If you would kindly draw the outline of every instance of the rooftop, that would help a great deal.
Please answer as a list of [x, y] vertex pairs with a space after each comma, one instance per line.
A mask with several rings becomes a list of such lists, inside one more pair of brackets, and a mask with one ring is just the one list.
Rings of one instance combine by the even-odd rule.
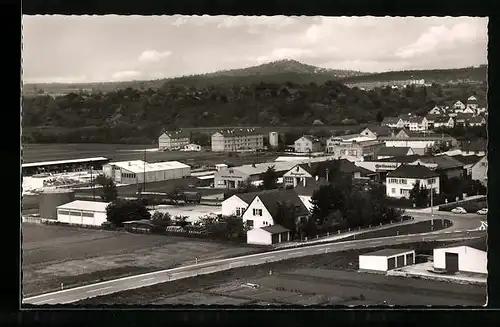
[[383, 249], [376, 251], [364, 254], [364, 256], [383, 256], [388, 257], [403, 254], [414, 251], [415, 250], [407, 249], [392, 249], [388, 248], [390, 249]]
[[276, 225], [261, 227], [261, 229], [268, 232], [272, 234], [276, 234], [285, 232], [289, 232], [290, 230], [280, 225], [276, 224]]
[[397, 124], [401, 118], [399, 117], [384, 117], [383, 122], [382, 120], [382, 124]]
[[182, 130], [175, 130], [173, 131], [165, 131], [161, 134], [163, 135], [164, 134], [170, 137], [171, 138], [189, 138], [190, 134], [188, 131]]
[[257, 133], [256, 129], [250, 128], [240, 128], [238, 129], [227, 129], [219, 130], [218, 133], [219, 133], [226, 137], [236, 136], [255, 135], [262, 134], [258, 132]]
[[395, 156], [390, 158], [386, 158], [378, 160], [378, 161], [385, 162], [389, 162], [406, 163], [410, 163], [415, 161], [421, 157], [423, 156], [416, 154], [412, 155], [405, 155]]
[[64, 164], [81, 163], [103, 161], [109, 161], [109, 159], [105, 157], [93, 157], [89, 158], [72, 159], [64, 160], [53, 161], [35, 162], [22, 164], [22, 168], [45, 166]]
[[97, 212], [106, 212], [106, 208], [109, 204], [109, 202], [84, 201], [82, 200], [76, 200], [69, 203], [64, 204], [57, 207], [58, 209], [77, 210], [85, 210]]
[[403, 164], [393, 171], [389, 172], [386, 177], [410, 178], [414, 178], [419, 179], [437, 177], [439, 176], [439, 174], [431, 170], [425, 166], [419, 164], [413, 165]]
[[[365, 128], [369, 130], [377, 136], [386, 136], [391, 135], [392, 131], [391, 127], [385, 126], [371, 125], [373, 126], [368, 126]], [[395, 122], [392, 123], [396, 123], [399, 121], [399, 117], [389, 117], [395, 119]]]
[[301, 137], [305, 138], [310, 141], [314, 143], [319, 143], [320, 141], [321, 140], [317, 137], [312, 135], [308, 135], [306, 134]]
[[116, 166], [129, 171], [133, 173], [137, 173], [159, 171], [175, 169], [188, 168], [191, 166], [182, 163], [178, 161], [171, 161], [152, 163], [148, 163], [142, 160], [131, 160], [133, 161], [112, 162], [108, 163], [111, 165]]
[[377, 150], [376, 155], [379, 156], [389, 156], [393, 157], [398, 156], [406, 156], [411, 149], [410, 147], [383, 147]]
[[442, 248], [449, 248], [462, 246], [466, 246], [479, 250], [487, 252], [487, 242], [485, 237], [480, 237], [478, 238], [472, 239], [458, 242], [456, 243], [441, 247]]
[[439, 156], [422, 156], [415, 161], [417, 161], [421, 162], [423, 164], [435, 164], [437, 165], [437, 169], [444, 169], [461, 168], [465, 165], [462, 162], [450, 156], [446, 155], [441, 155]]
[[479, 161], [482, 157], [480, 156], [475, 155], [471, 155], [465, 156], [461, 154], [457, 155], [450, 156], [453, 158], [461, 162], [465, 165], [474, 164]]
[[297, 193], [292, 189], [281, 189], [277, 192], [264, 192], [257, 195], [260, 200], [264, 205], [271, 215], [272, 217], [276, 217], [280, 203], [286, 203], [293, 206], [297, 209], [296, 214], [298, 216], [304, 215], [308, 215], [309, 211], [300, 199]]

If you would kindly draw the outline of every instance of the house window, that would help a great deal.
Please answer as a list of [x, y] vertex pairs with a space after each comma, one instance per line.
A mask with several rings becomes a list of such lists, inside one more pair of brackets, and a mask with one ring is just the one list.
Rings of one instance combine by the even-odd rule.
[[400, 179], [400, 184], [407, 184], [407, 180], [405, 179]]
[[396, 189], [394, 188], [392, 188], [391, 191], [391, 193], [395, 194], [396, 193]]
[[388, 182], [391, 183], [395, 184], [398, 183], [398, 179], [392, 178], [390, 178]]
[[436, 179], [434, 178], [432, 178], [428, 180], [429, 185], [430, 184], [434, 184], [436, 181]]
[[262, 216], [262, 209], [253, 209], [253, 215], [256, 216]]
[[253, 227], [254, 225], [254, 221], [252, 220], [248, 220], [247, 219], [246, 224], [248, 227]]
[[236, 216], [241, 216], [241, 208], [236, 208]]
[[285, 180], [285, 184], [293, 184], [293, 177], [285, 177], [284, 182]]

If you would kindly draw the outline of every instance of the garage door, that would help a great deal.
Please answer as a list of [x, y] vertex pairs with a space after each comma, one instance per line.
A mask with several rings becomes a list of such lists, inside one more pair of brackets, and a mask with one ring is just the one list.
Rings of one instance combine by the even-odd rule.
[[279, 234], [272, 234], [272, 244], [280, 243], [279, 242]]
[[390, 258], [386, 259], [388, 260], [388, 270], [391, 270], [396, 268], [396, 262], [395, 257]]
[[445, 266], [447, 271], [451, 273], [459, 272], [458, 271], [458, 254], [456, 253], [450, 253], [446, 252], [445, 255]]
[[397, 267], [399, 268], [404, 266], [404, 255], [399, 255], [401, 256], [397, 256]]
[[406, 254], [406, 265], [413, 265], [414, 263], [414, 258], [413, 253], [408, 253], [410, 254]]

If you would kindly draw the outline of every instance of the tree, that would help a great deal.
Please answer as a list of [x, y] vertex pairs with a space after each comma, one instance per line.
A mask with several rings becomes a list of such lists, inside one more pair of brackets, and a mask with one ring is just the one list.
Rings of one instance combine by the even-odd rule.
[[172, 223], [172, 219], [171, 214], [167, 212], [163, 213], [159, 211], [156, 211], [151, 218], [154, 224], [161, 226], [170, 226]]
[[268, 167], [268, 168], [264, 174], [262, 174], [262, 182], [263, 180], [262, 187], [265, 190], [277, 189], [277, 181], [278, 177], [273, 164], [273, 166]]
[[382, 123], [382, 122], [384, 118], [383, 114], [381, 110], [379, 110], [376, 115], [376, 120], [378, 123]]
[[242, 238], [246, 237], [247, 228], [244, 224], [242, 219], [241, 218], [234, 215], [229, 215], [231, 216], [223, 216], [221, 219], [221, 223], [224, 223], [226, 228], [226, 237], [230, 239], [233, 238]]
[[123, 225], [123, 222], [136, 220], [149, 219], [151, 218], [151, 215], [144, 204], [137, 200], [123, 200], [119, 199], [110, 203], [106, 208], [107, 220], [113, 224], [119, 227]]
[[102, 186], [102, 193], [101, 198], [106, 202], [111, 202], [117, 199], [118, 195], [118, 193], [116, 185], [112, 179], [101, 174], [96, 177], [95, 180], [96, 183]]
[[410, 191], [409, 197], [412, 199], [416, 207], [424, 207], [428, 204], [429, 194], [429, 190], [423, 186], [420, 185], [419, 181], [415, 182], [417, 183], [414, 183], [413, 187]]
[[292, 240], [295, 235], [297, 230], [297, 215], [295, 206], [294, 206], [288, 202], [279, 202], [274, 223], [278, 224], [290, 230]]
[[314, 191], [310, 201], [312, 205], [311, 214], [312, 214], [311, 218], [319, 225], [323, 224], [326, 217], [327, 217], [337, 210], [342, 212], [345, 208], [344, 196], [341, 189], [331, 184], [326, 185], [322, 185], [318, 190]]
[[246, 179], [243, 183], [238, 186], [237, 193], [248, 193], [257, 191], [259, 189], [254, 185], [253, 185], [250, 179]]

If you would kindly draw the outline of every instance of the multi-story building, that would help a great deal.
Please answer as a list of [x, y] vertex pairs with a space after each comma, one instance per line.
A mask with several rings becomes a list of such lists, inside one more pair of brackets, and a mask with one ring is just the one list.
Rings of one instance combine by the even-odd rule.
[[408, 127], [410, 131], [421, 132], [419, 131], [424, 131], [428, 130], [428, 122], [426, 118], [427, 117], [414, 116], [410, 116], [408, 119], [409, 122]]
[[247, 150], [258, 150], [263, 149], [263, 135], [254, 129], [231, 129], [229, 130], [222, 130], [215, 133], [211, 136], [211, 145], [212, 151], [217, 152], [227, 152]]
[[337, 144], [333, 144], [328, 147], [328, 152], [336, 158], [341, 159], [346, 159], [350, 161], [357, 161], [370, 160], [376, 157], [377, 150], [384, 146], [384, 143], [377, 140], [368, 139], [370, 140], [360, 140], [362, 141], [352, 140], [344, 141]]
[[386, 126], [391, 128], [395, 128], [399, 129], [404, 128], [404, 124], [402, 119], [400, 118], [402, 117], [385, 117], [381, 123], [382, 126]]
[[460, 101], [457, 101], [453, 106], [454, 109], [462, 110], [466, 108], [465, 104]]
[[410, 192], [416, 183], [419, 183], [420, 187], [424, 187], [432, 190], [434, 194], [440, 194], [440, 182], [439, 174], [422, 165], [413, 165], [403, 164], [396, 169], [388, 173], [386, 177], [386, 194], [388, 197], [399, 198], [410, 198]]
[[433, 128], [445, 127], [446, 128], [453, 128], [455, 123], [453, 117], [443, 115], [436, 118], [435, 119], [433, 124]]
[[485, 117], [481, 116], [476, 116], [471, 118], [467, 121], [467, 125], [473, 127], [481, 126], [486, 125], [486, 121]]
[[174, 131], [166, 131], [162, 133], [158, 139], [159, 150], [178, 150], [183, 148], [190, 143], [190, 136], [189, 132], [182, 130], [178, 130]]
[[294, 146], [295, 152], [300, 153], [308, 153], [319, 152], [323, 150], [323, 148], [322, 143], [320, 139], [314, 136], [310, 135], [303, 135], [303, 136], [296, 140], [295, 139]]

